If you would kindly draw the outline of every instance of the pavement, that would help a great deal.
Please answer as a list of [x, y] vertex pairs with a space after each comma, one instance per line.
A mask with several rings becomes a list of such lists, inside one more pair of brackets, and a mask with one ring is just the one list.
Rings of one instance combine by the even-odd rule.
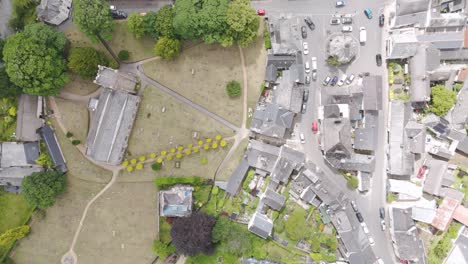
[[[385, 188], [386, 176], [386, 141], [388, 110], [388, 92], [385, 58], [383, 58], [384, 65], [378, 67], [374, 56], [380, 52], [384, 57], [385, 49], [386, 28], [382, 29], [378, 24], [378, 16], [385, 11], [384, 7], [387, 1], [348, 1], [344, 8], [335, 8], [335, 1], [303, 0], [291, 1], [265, 0], [263, 1], [252, 1], [252, 6], [257, 9], [265, 9], [267, 16], [273, 16], [300, 17], [299, 24], [307, 27], [303, 21], [303, 17], [310, 16], [316, 27], [314, 31], [307, 29], [307, 41], [309, 45], [309, 54], [304, 56], [304, 61], [311, 61], [311, 57], [317, 57], [318, 66], [317, 75], [317, 81], [311, 81], [309, 87], [310, 93], [306, 113], [300, 117], [299, 131], [305, 135], [306, 143], [302, 146], [308, 160], [321, 167], [335, 185], [344, 191], [349, 198], [355, 200], [375, 241], [374, 251], [377, 257], [382, 258], [385, 263], [396, 263], [391, 240], [389, 233], [381, 230], [378, 208], [386, 206], [386, 192]], [[372, 75], [382, 75], [383, 83], [382, 94], [383, 110], [379, 112], [378, 147], [375, 152], [376, 165], [371, 184], [371, 190], [365, 194], [361, 194], [347, 186], [347, 182], [339, 172], [328, 165], [324, 159], [318, 145], [318, 134], [313, 134], [311, 130], [311, 123], [317, 119], [317, 108], [320, 104], [322, 90], [327, 88], [321, 86], [321, 82], [328, 76], [340, 76], [344, 73], [353, 74], [357, 77], [361, 72], [368, 72]], [[325, 44], [330, 34], [341, 31], [342, 25], [330, 25], [330, 20], [335, 13], [344, 14], [353, 14], [353, 32], [349, 33], [359, 42], [359, 27], [365, 27], [367, 31], [367, 40], [365, 45], [360, 45], [358, 55], [352, 63], [337, 68], [328, 66], [326, 62]], [[371, 8], [373, 15], [373, 19], [368, 19], [363, 12], [364, 8]]]
[[9, 35], [13, 33], [13, 31], [8, 27], [8, 23], [12, 16], [12, 0], [0, 0], [0, 38], [5, 38]]

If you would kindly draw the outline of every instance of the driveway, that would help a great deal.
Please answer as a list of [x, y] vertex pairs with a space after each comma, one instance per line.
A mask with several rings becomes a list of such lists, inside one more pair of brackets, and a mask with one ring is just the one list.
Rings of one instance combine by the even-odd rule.
[[11, 0], [0, 0], [0, 38], [5, 38], [9, 35], [13, 33], [13, 32], [8, 26], [8, 22], [12, 16], [12, 5]]
[[[267, 16], [284, 16], [291, 17], [298, 16], [299, 26], [306, 26], [302, 19], [306, 16], [310, 17], [316, 26], [314, 31], [307, 29], [307, 41], [309, 45], [309, 54], [304, 56], [304, 61], [311, 61], [311, 57], [317, 57], [318, 68], [317, 72], [318, 78], [309, 85], [309, 97], [306, 114], [300, 116], [299, 131], [305, 135], [306, 143], [302, 146], [308, 160], [322, 168], [336, 186], [344, 191], [349, 198], [355, 200], [363, 216], [376, 243], [373, 249], [377, 257], [382, 258], [385, 263], [395, 263], [391, 240], [389, 233], [381, 231], [378, 207], [385, 207], [385, 162], [386, 158], [385, 153], [387, 109], [387, 93], [385, 64], [380, 67], [376, 67], [375, 55], [379, 53], [384, 54], [385, 48], [383, 44], [382, 31], [378, 24], [378, 15], [383, 12], [385, 3], [378, 1], [347, 1], [347, 5], [342, 8], [335, 8], [335, 1], [311, 0], [285, 1], [271, 0], [253, 1], [252, 6], [257, 9], [265, 9]], [[357, 77], [361, 72], [370, 72], [371, 74], [383, 76], [383, 88], [382, 92], [383, 110], [379, 112], [378, 147], [375, 152], [376, 166], [373, 176], [369, 193], [362, 195], [348, 187], [345, 179], [333, 168], [329, 167], [323, 158], [318, 146], [318, 135], [311, 132], [311, 123], [317, 119], [317, 108], [321, 102], [321, 94], [326, 91], [321, 85], [322, 80], [327, 76], [340, 76], [344, 73], [353, 74]], [[359, 45], [359, 53], [353, 63], [336, 68], [328, 66], [325, 61], [326, 57], [325, 44], [330, 34], [341, 31], [342, 25], [336, 26], [329, 25], [330, 20], [335, 13], [344, 14], [353, 14], [353, 32], [349, 34], [359, 41], [359, 27], [365, 27], [367, 31], [367, 40], [365, 45]], [[371, 8], [374, 18], [369, 20], [362, 11], [366, 8]]]

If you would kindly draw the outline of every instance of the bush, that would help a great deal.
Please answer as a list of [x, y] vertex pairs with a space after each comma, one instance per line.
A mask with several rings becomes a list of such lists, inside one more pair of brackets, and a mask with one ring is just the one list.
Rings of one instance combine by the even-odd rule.
[[431, 102], [430, 111], [437, 115], [438, 116], [445, 116], [451, 108], [452, 108], [456, 101], [456, 93], [446, 88], [445, 86], [441, 85], [437, 85], [431, 88]]
[[154, 171], [158, 171], [160, 170], [162, 166], [161, 163], [153, 163], [151, 166], [152, 170]]
[[79, 140], [72, 140], [71, 144], [72, 142], [72, 146], [73, 144], [75, 146], [80, 144], [82, 142]]
[[242, 187], [245, 190], [249, 191], [248, 188], [248, 187], [250, 183], [253, 179], [255, 174], [255, 171], [251, 169], [251, 170], [248, 171], [247, 176], [244, 180]]
[[202, 165], [206, 165], [208, 162], [207, 158], [206, 157], [202, 157], [201, 162]]
[[42, 152], [38, 158], [35, 162], [40, 165], [45, 167], [50, 168], [54, 166], [54, 164], [52, 160], [47, 152]]
[[166, 189], [174, 185], [179, 184], [189, 184], [193, 186], [200, 186], [204, 184], [206, 184], [206, 180], [200, 177], [196, 176], [192, 177], [157, 177], [155, 180], [155, 184], [158, 189]]
[[336, 67], [341, 65], [341, 63], [339, 61], [337, 56], [329, 56], [326, 60], [326, 61], [329, 65], [334, 66]]
[[267, 49], [271, 49], [271, 40], [268, 28], [268, 25], [265, 25], [266, 29], [264, 31], [264, 38], [265, 48]]
[[70, 49], [70, 54], [68, 58], [68, 67], [75, 73], [82, 77], [87, 78], [93, 78], [96, 76], [98, 69], [98, 65], [109, 66], [110, 64], [108, 59], [105, 54], [100, 51], [98, 51], [91, 47], [78, 47]]
[[159, 56], [166, 60], [172, 60], [179, 56], [181, 49], [181, 44], [180, 40], [166, 37], [162, 37], [160, 38], [159, 38], [154, 47], [154, 51], [156, 56]]
[[357, 177], [353, 176], [349, 176], [351, 177], [348, 177], [347, 182], [349, 186], [355, 189], [358, 187], [358, 182], [359, 184]]
[[69, 138], [73, 137], [73, 134], [71, 132], [67, 132], [66, 135], [67, 138]]
[[125, 50], [121, 50], [118, 54], [118, 58], [123, 61], [125, 61], [129, 59], [129, 51]]
[[228, 83], [226, 87], [227, 92], [229, 96], [229, 97], [233, 98], [238, 97], [241, 95], [241, 86], [239, 82], [234, 80], [233, 80], [229, 82]]
[[63, 173], [55, 171], [51, 171], [37, 172], [31, 174], [31, 175], [24, 178], [22, 183], [23, 195], [26, 201], [32, 206], [40, 208], [45, 208], [49, 207], [53, 205], [55, 201], [55, 197], [64, 192], [66, 185], [66, 177]]
[[175, 252], [175, 249], [173, 245], [169, 245], [157, 240], [154, 240], [153, 243], [153, 252], [163, 260], [170, 255]]

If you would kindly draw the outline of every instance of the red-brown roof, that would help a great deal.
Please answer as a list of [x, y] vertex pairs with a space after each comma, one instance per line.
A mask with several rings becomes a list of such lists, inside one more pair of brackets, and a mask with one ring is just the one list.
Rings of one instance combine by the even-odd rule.
[[464, 33], [464, 48], [468, 48], [468, 26], [465, 26]]
[[465, 207], [461, 205], [459, 205], [455, 210], [453, 216], [454, 219], [458, 221], [467, 226], [468, 226], [468, 208]]
[[455, 209], [459, 206], [460, 202], [454, 199], [449, 197], [445, 197], [438, 209], [436, 211], [436, 215], [432, 222], [432, 225], [436, 228], [442, 231], [446, 231], [448, 228], [453, 219], [453, 216]]
[[457, 80], [460, 81], [464, 81], [468, 76], [468, 69], [464, 69], [460, 70], [457, 76]]

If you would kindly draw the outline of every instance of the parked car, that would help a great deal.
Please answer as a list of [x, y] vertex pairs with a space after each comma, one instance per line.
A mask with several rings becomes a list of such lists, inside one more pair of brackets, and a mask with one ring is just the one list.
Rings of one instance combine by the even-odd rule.
[[419, 170], [417, 176], [418, 179], [422, 179], [424, 175], [427, 168], [426, 166], [422, 166]]
[[377, 259], [377, 264], [385, 264], [383, 260], [380, 258]]
[[310, 17], [306, 17], [304, 20], [304, 21], [310, 29], [310, 30], [314, 30], [315, 28], [315, 24], [313, 22]]
[[307, 55], [309, 52], [308, 47], [308, 43], [307, 42], [303, 42], [303, 54]]
[[305, 71], [306, 73], [310, 73], [310, 65], [308, 61], [305, 63]]
[[352, 202], [351, 200], [351, 205], [354, 211], [357, 212], [358, 212], [358, 210], [356, 202], [353, 200]]
[[327, 76], [324, 80], [322, 84], [325, 86], [326, 86], [330, 83], [331, 79], [331, 77]]
[[381, 220], [381, 228], [383, 232], [384, 230], [385, 232], [386, 228], [385, 220]]
[[308, 74], [305, 79], [305, 83], [308, 84], [310, 84], [310, 77]]
[[305, 26], [302, 26], [301, 29], [302, 38], [305, 39], [307, 38], [307, 31]]
[[340, 18], [333, 18], [330, 20], [330, 24], [333, 25], [337, 25], [341, 24], [341, 22]]
[[343, 74], [342, 78], [338, 81], [337, 85], [340, 86], [342, 86], [345, 82], [347, 79], [347, 75], [345, 74]]
[[377, 66], [381, 66], [382, 64], [382, 58], [381, 54], [377, 54], [376, 57], [376, 62]]
[[300, 133], [300, 142], [303, 144], [305, 144], [305, 137], [303, 133]]
[[303, 102], [302, 107], [301, 113], [304, 114], [306, 113], [306, 103], [304, 103]]
[[318, 131], [318, 125], [317, 121], [313, 121], [311, 128], [312, 128], [312, 131], [315, 135]]
[[356, 212], [356, 216], [359, 222], [362, 223], [363, 223], [364, 220], [361, 213], [360, 212]]
[[309, 90], [305, 89], [307, 90], [304, 90], [303, 95], [303, 101], [306, 102], [308, 101], [309, 94]]
[[257, 11], [257, 15], [262, 16], [264, 16], [266, 12], [265, 11], [264, 9], [258, 9]]
[[342, 19], [342, 23], [345, 24], [352, 24], [352, 20], [353, 21], [351, 17], [343, 17]]
[[375, 245], [375, 241], [374, 241], [373, 237], [369, 236], [369, 242], [371, 246], [374, 246]]
[[336, 85], [336, 84], [338, 81], [338, 76], [334, 76], [331, 81], [330, 84], [332, 86]]
[[355, 77], [355, 75], [353, 74], [351, 74], [346, 81], [346, 85], [347, 83], [348, 85], [352, 83], [354, 81]]
[[353, 27], [348, 25], [347, 26], [343, 26], [342, 28], [342, 32], [352, 32], [353, 31]]
[[372, 11], [368, 8], [367, 7], [364, 11], [364, 14], [368, 17], [366, 18], [371, 19], [373, 18]]
[[312, 71], [315, 71], [313, 72], [317, 71], [317, 59], [316, 57], [312, 57], [311, 62], [312, 60]]
[[380, 207], [379, 210], [379, 214], [381, 219], [385, 219], [385, 209], [382, 207]]
[[384, 26], [385, 17], [384, 14], [381, 14], [379, 17], [379, 26], [382, 27]]
[[359, 38], [361, 44], [365, 44], [367, 38], [367, 34], [366, 29], [365, 27], [360, 27]]
[[343, 1], [336, 1], [336, 7], [344, 7], [345, 6], [345, 2]]
[[369, 232], [369, 230], [365, 222], [362, 222], [361, 225], [363, 229], [365, 234], [368, 234]]
[[122, 11], [117, 9], [116, 6], [112, 5], [109, 7], [111, 15], [113, 19], [126, 19], [128, 15], [127, 14], [126, 12]]
[[315, 82], [317, 79], [317, 72], [316, 71], [312, 73], [312, 78]]

